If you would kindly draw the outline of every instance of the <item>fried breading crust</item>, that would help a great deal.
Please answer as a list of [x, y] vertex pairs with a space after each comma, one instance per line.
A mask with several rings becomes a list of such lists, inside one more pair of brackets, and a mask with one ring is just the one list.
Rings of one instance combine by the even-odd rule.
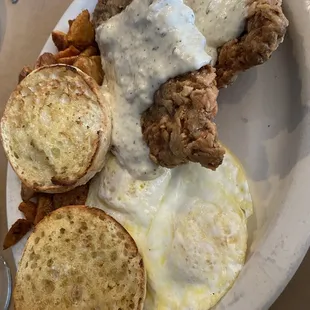
[[154, 98], [154, 104], [147, 110], [143, 114], [141, 120], [142, 130], [144, 139], [150, 149], [150, 157], [155, 163], [165, 167], [172, 168], [178, 165], [184, 164], [190, 161], [199, 163], [203, 166], [214, 170], [222, 163], [225, 151], [218, 141], [216, 125], [212, 121], [217, 113], [217, 101], [218, 91], [215, 80], [215, 69], [210, 66], [205, 66], [199, 70], [171, 79], [160, 87], [156, 92]]
[[[215, 80], [215, 70], [209, 66], [206, 66], [197, 71], [180, 76], [170, 80], [163, 84], [155, 94], [154, 99], [154, 104], [147, 110], [143, 114], [141, 120], [142, 130], [144, 139], [150, 149], [150, 158], [157, 164], [162, 166], [171, 168], [191, 161], [198, 162], [203, 166], [214, 170], [222, 163], [225, 152], [224, 148], [218, 142], [216, 125], [212, 121], [217, 112], [217, 100], [218, 91]], [[99, 0], [95, 9], [93, 16], [93, 24], [97, 27], [103, 22], [118, 14], [130, 4], [133, 0]]]
[[278, 0], [259, 0], [255, 1], [251, 0], [249, 7], [245, 34], [241, 37], [228, 42], [221, 48], [216, 66], [217, 70], [217, 84], [219, 88], [225, 87], [233, 82], [236, 78], [237, 74], [250, 68], [264, 63], [270, 58], [273, 53], [283, 41], [289, 23], [283, 12], [281, 7], [282, 1]]
[[98, 2], [94, 11], [92, 21], [96, 29], [103, 22], [116, 15], [123, 11], [132, 1], [133, 0], [98, 0]]

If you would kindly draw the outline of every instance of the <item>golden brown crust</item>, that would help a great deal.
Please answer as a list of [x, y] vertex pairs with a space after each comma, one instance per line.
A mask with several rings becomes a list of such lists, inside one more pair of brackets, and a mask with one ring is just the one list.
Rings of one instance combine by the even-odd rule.
[[96, 56], [96, 55], [100, 56], [100, 53], [97, 47], [93, 46], [90, 46], [84, 50], [80, 55], [81, 56], [89, 57], [92, 56]]
[[225, 87], [233, 82], [236, 78], [237, 74], [250, 68], [261, 64], [267, 61], [283, 40], [288, 26], [288, 21], [283, 13], [281, 5], [282, 1], [276, 0], [251, 0], [247, 18], [245, 34], [239, 38], [228, 42], [221, 48], [216, 66], [217, 70], [217, 83], [219, 88]]
[[81, 50], [82, 50], [95, 43], [95, 30], [90, 20], [90, 15], [88, 11], [87, 10], [83, 10], [76, 18], [77, 19], [73, 20], [70, 26], [67, 36], [67, 38], [69, 45], [72, 45]]
[[69, 45], [67, 39], [67, 34], [61, 31], [55, 30], [52, 33], [52, 39], [55, 45], [59, 51], [61, 51], [65, 50], [68, 46]]
[[53, 56], [57, 59], [69, 57], [76, 56], [80, 54], [80, 51], [75, 47], [71, 45], [68, 48], [62, 51], [60, 51], [56, 54]]
[[160, 87], [155, 94], [153, 106], [144, 112], [141, 120], [143, 137], [150, 149], [150, 157], [155, 163], [165, 167], [171, 168], [191, 161], [198, 162], [203, 166], [211, 169], [215, 169], [222, 163], [225, 151], [218, 142], [216, 125], [212, 121], [217, 113], [217, 99], [218, 91], [215, 80], [215, 69], [209, 66], [205, 66], [199, 70], [188, 74], [171, 79]]
[[75, 66], [85, 73], [93, 78], [99, 84], [97, 85], [102, 85], [103, 81], [104, 74], [101, 63], [101, 59], [100, 56], [93, 56], [87, 57], [83, 56], [79, 56], [75, 62], [74, 61], [74, 66]]
[[79, 56], [72, 56], [68, 57], [60, 58], [57, 60], [58, 64], [63, 64], [70, 65], [72, 66], [77, 60]]

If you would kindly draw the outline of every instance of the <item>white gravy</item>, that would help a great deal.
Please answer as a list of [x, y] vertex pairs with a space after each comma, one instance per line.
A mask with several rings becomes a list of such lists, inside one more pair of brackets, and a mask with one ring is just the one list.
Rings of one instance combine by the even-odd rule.
[[134, 177], [140, 179], [153, 179], [161, 173], [160, 169], [149, 160], [149, 150], [142, 137], [140, 122], [141, 113], [152, 105], [154, 93], [168, 79], [190, 71], [198, 70], [203, 66], [210, 63], [212, 59], [206, 52], [206, 39], [195, 26], [195, 17], [193, 11], [180, 0], [157, 0], [153, 1], [145, 0], [134, 0], [123, 12], [113, 17], [104, 23], [96, 30], [98, 43], [102, 57], [103, 68], [106, 74], [106, 84], [112, 103], [113, 127], [112, 139], [113, 151], [120, 162], [130, 173]]
[[245, 25], [245, 21], [247, 14], [247, 4], [248, 0], [184, 0], [184, 3], [190, 7], [195, 12], [195, 23], [197, 27], [205, 37], [207, 41], [207, 46], [206, 50], [212, 57], [212, 63], [216, 63], [217, 53], [217, 48], [222, 46], [225, 43], [239, 36], [243, 32]]

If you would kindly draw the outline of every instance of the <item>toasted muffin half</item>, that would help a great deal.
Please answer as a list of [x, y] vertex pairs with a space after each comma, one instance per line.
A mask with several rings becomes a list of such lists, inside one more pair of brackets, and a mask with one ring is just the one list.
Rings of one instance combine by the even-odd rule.
[[28, 240], [21, 259], [17, 273], [13, 297], [16, 310], [36, 310], [43, 309], [64, 310], [68, 309], [87, 310], [93, 309], [100, 310], [134, 310], [143, 308], [146, 290], [146, 277], [144, 264], [135, 242], [126, 230], [117, 222], [101, 210], [82, 206], [67, 206], [59, 209], [44, 218], [35, 228]]
[[109, 103], [105, 101], [96, 82], [90, 77], [77, 68], [66, 65], [54, 65], [39, 68], [28, 75], [17, 87], [8, 100], [1, 122], [1, 137], [5, 152], [10, 163], [22, 182], [28, 187], [36, 191], [51, 193], [65, 192], [75, 187], [86, 183], [103, 167], [105, 157], [110, 145], [112, 125], [111, 114]]

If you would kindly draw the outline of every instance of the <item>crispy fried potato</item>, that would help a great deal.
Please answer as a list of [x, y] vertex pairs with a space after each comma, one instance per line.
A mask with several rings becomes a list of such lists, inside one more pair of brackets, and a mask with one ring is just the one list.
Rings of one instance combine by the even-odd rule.
[[99, 56], [91, 56], [90, 58], [93, 64], [93, 66], [92, 77], [96, 80], [99, 85], [102, 85], [104, 76], [104, 73], [102, 67], [101, 61], [101, 57]]
[[21, 197], [24, 202], [26, 202], [30, 200], [31, 198], [35, 197], [36, 193], [36, 192], [22, 183], [21, 186]]
[[58, 63], [61, 64], [73, 65], [77, 59], [79, 57], [77, 56], [72, 56], [70, 57], [66, 57], [58, 59]]
[[96, 63], [97, 66], [101, 66], [99, 67], [102, 68], [101, 59], [101, 57], [99, 56], [90, 56], [92, 57], [88, 57], [95, 63]]
[[56, 30], [52, 32], [52, 39], [55, 45], [59, 51], [62, 51], [66, 49], [69, 45], [67, 39], [67, 34], [61, 31], [58, 31]]
[[74, 65], [85, 73], [94, 78], [99, 85], [102, 85], [104, 74], [101, 64], [101, 60], [100, 56], [90, 56], [92, 57], [79, 56], [77, 60], [74, 64]]
[[90, 46], [86, 48], [80, 55], [81, 56], [89, 57], [92, 56], [100, 55], [98, 48], [94, 46]]
[[34, 223], [35, 217], [36, 217], [37, 209], [37, 204], [31, 201], [27, 201], [29, 202], [21, 202], [18, 208], [24, 215], [26, 219], [32, 223]]
[[55, 64], [57, 64], [57, 61], [54, 55], [50, 53], [43, 53], [37, 60], [35, 65], [35, 69], [40, 68], [40, 67]]
[[87, 184], [80, 186], [70, 191], [65, 193], [55, 194], [53, 196], [53, 205], [54, 209], [57, 209], [64, 206], [73, 205], [85, 205], [86, 200], [88, 194], [89, 186], [90, 185]]
[[71, 19], [68, 20], [69, 28], [71, 27], [73, 22], [74, 22], [75, 19], [71, 20]]
[[61, 51], [54, 55], [54, 56], [57, 60], [61, 58], [65, 58], [79, 55], [80, 53], [80, 52], [77, 48], [72, 45], [71, 44], [68, 48], [62, 51]]
[[32, 224], [31, 222], [25, 219], [18, 219], [12, 226], [9, 230], [5, 237], [3, 245], [3, 250], [7, 249], [12, 246], [14, 245], [24, 237], [28, 231], [30, 231]]
[[90, 15], [88, 11], [87, 10], [83, 10], [71, 24], [69, 31], [67, 35], [67, 39], [69, 44], [74, 46], [79, 49], [82, 50], [95, 43], [95, 30], [93, 25], [90, 20]]
[[37, 213], [34, 222], [35, 225], [39, 222], [47, 215], [51, 212], [53, 211], [52, 196], [51, 194], [39, 194], [38, 198]]
[[26, 66], [24, 66], [19, 75], [18, 82], [20, 83], [26, 76], [32, 72], [32, 69], [30, 67]]
[[88, 57], [83, 56], [79, 56], [77, 60], [74, 64], [74, 66], [78, 68], [84, 72], [85, 73], [89, 75], [90, 75], [90, 66], [89, 66], [91, 62], [90, 58]]

